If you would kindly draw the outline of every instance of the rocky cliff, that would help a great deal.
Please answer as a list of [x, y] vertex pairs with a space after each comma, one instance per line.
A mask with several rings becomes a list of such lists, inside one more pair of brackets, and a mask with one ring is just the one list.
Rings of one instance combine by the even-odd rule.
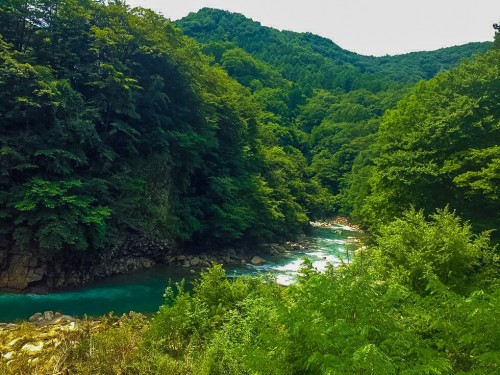
[[148, 268], [157, 263], [168, 263], [172, 256], [173, 250], [168, 244], [136, 235], [129, 235], [120, 245], [99, 254], [75, 253], [71, 259], [63, 258], [56, 254], [50, 255], [22, 250], [14, 246], [10, 248], [4, 247], [0, 249], [0, 292], [33, 292], [37, 293], [46, 292], [60, 288], [76, 286], [83, 284], [95, 279], [140, 269]]

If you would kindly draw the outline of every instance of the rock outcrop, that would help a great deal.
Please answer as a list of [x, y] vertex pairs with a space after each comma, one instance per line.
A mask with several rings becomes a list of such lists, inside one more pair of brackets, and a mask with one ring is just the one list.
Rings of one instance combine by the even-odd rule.
[[36, 253], [31, 253], [27, 251], [22, 251], [15, 247], [13, 247], [10, 252], [4, 249], [0, 249], [0, 291], [5, 291], [14, 292], [24, 290], [29, 284], [41, 281], [47, 273], [47, 263], [45, 258]]
[[166, 257], [170, 256], [173, 252], [172, 248], [167, 244], [137, 235], [129, 235], [121, 244], [99, 254], [91, 253], [73, 253], [70, 259], [57, 254], [47, 255], [36, 252], [23, 251], [14, 246], [9, 249], [5, 247], [0, 248], [0, 292], [32, 292], [37, 293], [46, 292], [60, 288], [77, 286], [96, 279], [140, 269], [149, 268], [157, 263], [164, 263]]
[[265, 263], [266, 261], [262, 257], [258, 256], [254, 256], [251, 260], [251, 263], [254, 265], [261, 265]]

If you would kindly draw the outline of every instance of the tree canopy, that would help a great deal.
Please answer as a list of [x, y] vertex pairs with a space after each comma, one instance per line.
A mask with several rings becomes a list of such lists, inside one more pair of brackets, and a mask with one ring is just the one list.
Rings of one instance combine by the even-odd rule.
[[377, 142], [373, 146], [377, 153], [369, 183], [371, 190], [360, 210], [360, 214], [372, 225], [390, 220], [400, 212], [410, 206], [424, 209], [428, 212], [447, 205], [459, 212], [461, 216], [471, 220], [478, 229], [493, 229], [498, 227], [499, 197], [497, 189], [500, 183], [499, 155], [500, 133], [499, 123], [500, 115], [498, 103], [500, 76], [499, 52], [495, 50], [462, 64], [456, 69], [440, 74], [430, 81], [418, 84], [410, 95], [400, 102], [395, 110], [389, 111], [384, 117], [379, 129]]
[[[9, 246], [53, 252], [104, 249], [126, 233], [135, 231], [175, 242], [195, 242], [202, 237], [219, 244], [252, 238], [266, 239], [300, 230], [307, 219], [304, 208], [297, 201], [294, 182], [278, 177], [291, 158], [274, 143], [263, 145], [260, 126], [261, 110], [247, 90], [229, 77], [224, 69], [241, 69], [238, 54], [225, 53], [223, 68], [212, 66], [196, 42], [182, 35], [168, 20], [150, 10], [129, 7], [122, 2], [35, 0], [2, 2], [0, 18], [0, 106], [1, 204], [0, 217], [3, 237]], [[244, 74], [252, 76], [258, 73], [252, 70]]]

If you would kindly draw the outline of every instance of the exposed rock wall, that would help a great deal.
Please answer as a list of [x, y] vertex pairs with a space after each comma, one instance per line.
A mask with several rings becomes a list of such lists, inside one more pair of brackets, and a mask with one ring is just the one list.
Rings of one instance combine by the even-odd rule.
[[8, 249], [0, 246], [0, 292], [29, 293], [43, 293], [63, 288], [79, 286], [96, 279], [143, 269], [149, 268], [156, 264], [173, 264], [181, 266], [198, 268], [207, 267], [212, 263], [233, 264], [243, 264], [252, 263], [252, 259], [261, 259], [258, 264], [264, 263], [265, 259], [255, 255], [272, 255], [276, 256], [288, 251], [301, 250], [306, 242], [305, 236], [297, 239], [301, 244], [292, 242], [286, 242], [282, 244], [264, 244], [258, 249], [253, 248], [251, 254], [249, 250], [237, 249], [231, 249], [207, 250], [207, 252], [181, 253], [172, 245], [138, 235], [129, 235], [121, 244], [101, 253], [73, 253], [65, 257], [58, 254], [50, 256], [35, 252], [23, 251], [15, 247]]
[[0, 292], [32, 292], [39, 293], [61, 288], [81, 285], [95, 279], [140, 269], [148, 268], [157, 263], [162, 263], [171, 256], [172, 250], [167, 244], [137, 235], [131, 235], [119, 245], [100, 254], [75, 253], [70, 257], [64, 258], [57, 254], [49, 256], [36, 252], [23, 251], [15, 247], [8, 249], [4, 247], [0, 249]]
[[31, 284], [41, 281], [47, 273], [47, 262], [45, 258], [38, 253], [31, 253], [27, 251], [23, 251], [15, 247], [14, 247], [9, 251], [5, 249], [0, 249], [0, 291], [17, 292], [24, 290]]

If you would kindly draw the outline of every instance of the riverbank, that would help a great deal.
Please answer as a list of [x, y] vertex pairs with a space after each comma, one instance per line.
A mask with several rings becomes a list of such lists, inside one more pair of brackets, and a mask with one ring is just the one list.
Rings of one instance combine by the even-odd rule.
[[213, 263], [229, 265], [261, 264], [263, 255], [273, 255], [304, 248], [300, 241], [304, 241], [305, 236], [300, 236], [294, 241], [259, 245], [252, 249], [247, 248], [199, 249], [181, 249], [159, 240], [132, 235], [123, 240], [121, 244], [105, 252], [97, 254], [76, 253], [70, 258], [63, 258], [56, 255], [50, 257], [41, 253], [33, 253], [15, 248], [0, 253], [0, 293], [33, 293], [40, 294], [78, 287], [97, 280], [141, 270], [149, 269], [157, 265], [178, 266], [197, 270], [208, 267]]
[[[15, 324], [0, 325], [0, 371], [1, 375], [36, 374], [72, 374], [78, 367], [73, 358], [86, 355], [85, 350], [93, 351], [92, 346], [85, 345], [99, 334], [113, 334], [123, 327], [133, 325], [135, 332], [126, 338], [129, 340], [139, 335], [147, 328], [148, 320], [143, 314], [132, 312], [120, 316], [108, 315], [97, 318], [85, 318], [81, 320], [76, 318], [47, 311], [43, 313], [38, 313], [32, 316], [29, 321]], [[133, 346], [129, 348], [123, 347], [124, 352], [132, 350]]]
[[[85, 357], [89, 349], [88, 342], [92, 339], [95, 344], [102, 338], [102, 345], [109, 341], [119, 342], [121, 327], [134, 326], [134, 332], [127, 331], [127, 340], [136, 340], [135, 331], [140, 332], [148, 326], [151, 320], [141, 313], [126, 313], [120, 317], [105, 314], [114, 308], [118, 315], [125, 311], [116, 311], [118, 307], [130, 310], [145, 312], [139, 305], [155, 295], [155, 302], [146, 310], [153, 314], [164, 301], [163, 296], [168, 277], [176, 281], [184, 277], [180, 274], [176, 276], [166, 274], [166, 267], [157, 271], [156, 289], [137, 284], [135, 278], [137, 273], [119, 276], [128, 285], [98, 285], [88, 293], [82, 290], [82, 295], [74, 292], [33, 297], [39, 299], [55, 297], [51, 303], [46, 303], [56, 312], [40, 310], [26, 310], [24, 321], [0, 324], [0, 374], [41, 373], [64, 374], [68, 365], [72, 368], [73, 356]], [[227, 275], [231, 277], [258, 274], [269, 272], [275, 275], [277, 282], [289, 280], [290, 276], [299, 272], [304, 257], [308, 257], [315, 268], [322, 271], [329, 263], [345, 263], [343, 248], [350, 243], [353, 233], [342, 226], [327, 227], [323, 225], [314, 229], [314, 237], [302, 237], [299, 242], [286, 242], [282, 244], [268, 244], [264, 246], [264, 252], [260, 254], [262, 263], [253, 265], [251, 258], [247, 264], [236, 267], [228, 267]], [[93, 305], [107, 308], [95, 316], [82, 318], [83, 313], [89, 315], [89, 310], [75, 314], [71, 307], [77, 305], [88, 309]], [[193, 279], [197, 276], [194, 271], [204, 267], [184, 267], [178, 265], [174, 268]], [[22, 302], [13, 299], [8, 306], [15, 306], [18, 313]], [[191, 258], [187, 257], [182, 264], [191, 263]], [[20, 298], [33, 298], [30, 296], [16, 295]], [[341, 228], [342, 234], [337, 233], [336, 228]], [[68, 305], [60, 305], [67, 299]], [[63, 312], [76, 315], [63, 315]], [[108, 351], [104, 348], [103, 353]]]
[[[145, 313], [154, 313], [164, 301], [163, 295], [167, 285], [186, 279], [186, 288], [189, 288], [202, 270], [206, 269], [205, 263], [195, 266], [190, 264], [199, 262], [194, 254], [180, 259], [183, 263], [173, 263], [169, 265], [156, 264], [147, 269], [134, 271], [97, 280], [83, 286], [42, 294], [0, 294], [0, 321], [9, 323], [21, 319], [26, 320], [36, 312], [49, 310], [79, 317], [87, 316], [100, 316], [111, 311], [120, 314], [133, 310]], [[262, 252], [252, 251], [245, 255], [245, 262], [237, 261], [238, 256], [231, 257], [234, 263], [216, 262], [223, 265], [229, 278], [269, 273], [275, 277], [277, 282], [283, 284], [292, 283], [302, 266], [304, 258], [308, 258], [317, 270], [324, 270], [328, 263], [336, 265], [348, 262], [357, 243], [358, 233], [335, 226], [331, 228], [312, 228], [311, 237], [301, 237], [295, 242], [275, 243], [264, 246]]]
[[349, 228], [360, 233], [364, 233], [364, 231], [361, 226], [355, 223], [351, 222], [349, 218], [342, 216], [337, 216], [333, 218], [328, 218], [323, 220], [310, 222], [310, 225], [314, 227], [322, 227], [326, 228], [331, 226], [338, 225]]
[[[163, 241], [138, 235], [131, 235], [126, 238], [118, 245], [108, 251], [97, 254], [76, 253], [70, 258], [62, 258], [56, 255], [50, 257], [41, 253], [33, 253], [15, 248], [0, 253], [0, 293], [33, 293], [40, 294], [70, 289], [88, 284], [94, 281], [132, 272], [149, 269], [157, 265], [177, 266], [193, 269], [195, 273], [200, 269], [207, 268], [213, 263], [228, 265], [262, 264], [266, 255], [274, 256], [293, 251], [302, 250], [309, 245], [306, 237], [303, 233], [291, 241], [284, 241], [280, 243], [258, 244], [255, 248], [241, 247], [232, 247], [220, 249], [181, 249]], [[310, 223], [312, 227], [322, 227], [326, 228], [336, 225], [340, 225], [352, 230], [362, 233], [361, 228], [344, 217], [339, 216], [334, 218]]]

